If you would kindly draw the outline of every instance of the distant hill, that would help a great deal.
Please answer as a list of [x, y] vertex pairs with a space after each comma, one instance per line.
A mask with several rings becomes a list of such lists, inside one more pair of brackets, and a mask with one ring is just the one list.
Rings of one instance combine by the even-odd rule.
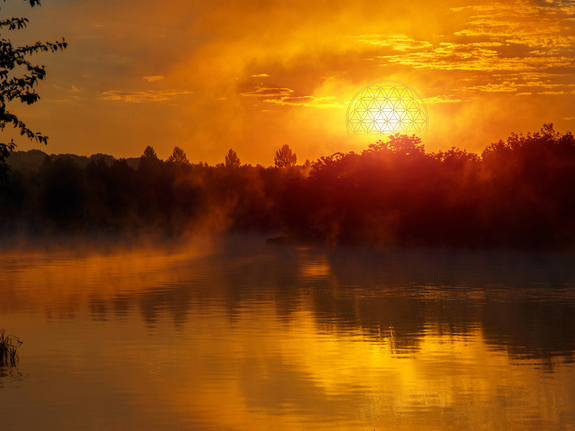
[[[93, 160], [97, 160], [101, 158], [105, 161], [108, 166], [112, 165], [116, 159], [115, 157], [110, 155], [99, 153], [92, 155], [89, 157], [72, 154], [53, 154], [49, 155], [41, 150], [34, 149], [27, 151], [15, 151], [11, 153], [8, 159], [8, 164], [11, 166], [12, 170], [18, 170], [37, 171], [42, 164], [45, 158], [49, 157], [53, 160], [61, 158], [69, 158], [73, 160], [74, 164], [83, 169]], [[140, 158], [136, 157], [125, 159], [132, 168], [137, 169]]]
[[26, 152], [22, 151], [15, 151], [11, 153], [8, 159], [8, 164], [11, 166], [12, 170], [27, 170], [32, 171], [37, 170], [44, 160], [48, 155], [42, 151], [35, 149]]

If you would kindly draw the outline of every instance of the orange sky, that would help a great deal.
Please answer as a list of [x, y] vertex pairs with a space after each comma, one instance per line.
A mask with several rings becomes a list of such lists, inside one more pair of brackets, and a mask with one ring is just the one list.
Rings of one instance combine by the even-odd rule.
[[47, 66], [47, 79], [37, 88], [42, 100], [31, 106], [11, 106], [31, 128], [51, 137], [46, 147], [17, 138], [18, 150], [38, 148], [48, 153], [111, 154], [117, 157], [138, 157], [151, 144], [161, 158], [167, 158], [176, 144], [185, 150], [191, 162], [222, 163], [229, 147], [235, 149], [243, 163], [272, 165], [275, 150], [287, 142], [298, 155], [299, 162], [340, 151], [360, 151], [371, 142], [347, 136], [345, 125], [346, 105], [360, 88], [374, 80], [389, 79], [401, 81], [416, 89], [426, 102], [431, 124], [423, 140], [428, 152], [455, 146], [479, 153], [486, 145], [515, 132], [538, 131], [545, 122], [553, 122], [559, 131], [575, 130], [575, 4], [570, 1], [524, 1], [510, 2], [422, 0], [383, 2], [364, 1], [252, 0], [97, 0], [44, 0], [41, 7], [29, 8], [25, 2], [14, 0], [1, 4], [2, 18], [21, 15], [31, 19], [27, 30], [2, 34], [19, 44], [65, 38], [70, 47], [62, 53], [36, 55], [33, 60]]

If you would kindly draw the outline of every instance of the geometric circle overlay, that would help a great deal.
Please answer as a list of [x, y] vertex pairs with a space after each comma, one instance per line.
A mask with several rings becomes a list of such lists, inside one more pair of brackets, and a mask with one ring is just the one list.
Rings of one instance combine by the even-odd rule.
[[346, 125], [348, 134], [365, 135], [388, 135], [396, 133], [417, 134], [426, 134], [429, 123], [427, 109], [422, 99], [414, 89], [403, 83], [396, 81], [385, 80], [373, 82], [358, 91], [348, 106], [346, 117]]

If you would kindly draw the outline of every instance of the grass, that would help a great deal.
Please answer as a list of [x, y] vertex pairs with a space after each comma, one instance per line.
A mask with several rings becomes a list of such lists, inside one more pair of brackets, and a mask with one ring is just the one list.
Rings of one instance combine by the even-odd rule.
[[18, 360], [17, 349], [23, 342], [17, 337], [10, 335], [5, 335], [5, 330], [1, 328], [0, 333], [0, 365], [3, 365], [5, 363], [14, 366]]

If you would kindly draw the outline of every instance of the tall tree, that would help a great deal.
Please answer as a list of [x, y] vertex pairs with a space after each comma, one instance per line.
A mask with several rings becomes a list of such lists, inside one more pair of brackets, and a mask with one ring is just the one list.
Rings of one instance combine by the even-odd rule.
[[154, 171], [158, 169], [161, 164], [162, 166], [162, 160], [158, 158], [155, 149], [151, 146], [147, 146], [144, 151], [143, 155], [140, 158], [138, 169], [143, 172], [148, 173], [148, 171]]
[[297, 155], [290, 149], [289, 145], [285, 144], [278, 150], [277, 150], [274, 158], [275, 166], [281, 168], [292, 166], [297, 163]]
[[[34, 44], [17, 47], [13, 46], [9, 39], [0, 38], [0, 130], [4, 129], [8, 124], [12, 124], [14, 128], [19, 129], [21, 135], [37, 142], [47, 144], [48, 137], [39, 132], [35, 133], [30, 129], [14, 114], [7, 110], [7, 104], [15, 99], [19, 99], [21, 103], [34, 104], [40, 97], [35, 91], [34, 87], [39, 81], [44, 79], [46, 74], [44, 66], [33, 65], [25, 58], [33, 53], [63, 50], [68, 46], [64, 40], [53, 43], [44, 43], [38, 42]], [[7, 162], [7, 158], [16, 145], [12, 139], [9, 143], [0, 143], [0, 182], [6, 181], [10, 168]], [[10, 31], [26, 28], [28, 22], [27, 18], [8, 18], [0, 21], [0, 31], [6, 29]], [[18, 68], [25, 69], [24, 73], [20, 77], [10, 72]], [[31, 6], [40, 5], [40, 0], [27, 0]]]
[[179, 147], [175, 146], [172, 155], [168, 158], [168, 162], [173, 163], [177, 166], [190, 165], [190, 163], [188, 159], [184, 150]]
[[236, 152], [232, 149], [231, 148], [225, 158], [225, 166], [229, 168], [237, 168], [241, 165], [239, 157], [238, 157]]

